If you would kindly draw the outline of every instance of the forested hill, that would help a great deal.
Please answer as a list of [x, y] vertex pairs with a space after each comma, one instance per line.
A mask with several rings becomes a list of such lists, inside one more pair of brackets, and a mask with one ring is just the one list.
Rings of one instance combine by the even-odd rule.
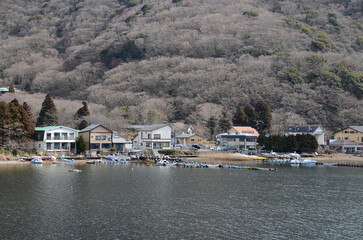
[[191, 123], [206, 119], [213, 115], [219, 116], [215, 110], [224, 106], [233, 111], [239, 105], [253, 104], [262, 99], [271, 104], [275, 124], [320, 124], [331, 129], [350, 124], [363, 124], [363, 2], [358, 0], [153, 0], [32, 0], [1, 0], [0, 5], [0, 86], [14, 82], [16, 87], [31, 92], [51, 93], [56, 97], [85, 100], [106, 106], [110, 109], [119, 108], [128, 112], [122, 116], [130, 122], [142, 122], [151, 112], [160, 121], [186, 120]]

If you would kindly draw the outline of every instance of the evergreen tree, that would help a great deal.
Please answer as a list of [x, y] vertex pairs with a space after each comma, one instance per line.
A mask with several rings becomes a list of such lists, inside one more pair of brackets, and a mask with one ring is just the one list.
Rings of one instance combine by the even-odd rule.
[[40, 127], [45, 126], [51, 126], [58, 125], [58, 115], [56, 107], [50, 94], [47, 94], [45, 99], [43, 102], [41, 110], [39, 116], [37, 120], [36, 126]]
[[250, 104], [245, 107], [244, 111], [246, 115], [246, 120], [247, 126], [252, 126], [250, 127], [254, 128], [256, 127], [256, 123], [255, 112], [252, 106]]
[[237, 108], [232, 120], [234, 126], [245, 126], [247, 123], [246, 119], [246, 115], [242, 107], [240, 106]]
[[7, 126], [10, 122], [9, 111], [9, 107], [7, 103], [2, 101], [1, 103], [0, 101], [0, 143], [4, 143], [7, 139], [6, 138], [6, 130]]
[[87, 147], [87, 142], [84, 140], [83, 136], [79, 136], [76, 141], [76, 145], [77, 151], [78, 153], [82, 153], [86, 151]]
[[24, 101], [22, 106], [27, 113], [30, 118], [32, 118], [33, 117], [30, 105], [29, 105], [25, 102]]
[[13, 83], [10, 83], [9, 88], [9, 92], [11, 93], [15, 93], [15, 89]]
[[9, 105], [11, 110], [12, 107], [16, 108], [20, 116], [16, 121], [20, 123], [21, 128], [23, 129], [23, 133], [22, 140], [28, 140], [32, 139], [34, 132], [35, 127], [34, 124], [33, 120], [30, 118], [27, 112], [19, 103], [17, 99], [14, 99]]
[[75, 115], [75, 119], [79, 119], [86, 116], [90, 115], [90, 112], [88, 108], [87, 102], [83, 101], [83, 103], [82, 101], [83, 107], [79, 108], [76, 113]]
[[225, 106], [224, 109], [222, 111], [221, 116], [218, 123], [219, 127], [220, 128], [222, 132], [227, 132], [232, 126], [232, 125], [228, 110]]
[[209, 129], [210, 137], [211, 140], [214, 140], [215, 131], [216, 125], [216, 121], [217, 121], [215, 117], [213, 116], [212, 116], [208, 119], [207, 124], [207, 128]]
[[262, 100], [259, 100], [255, 107], [256, 127], [257, 128], [256, 130], [260, 133], [264, 133], [268, 132], [269, 129], [270, 131], [271, 126], [272, 116], [270, 107], [268, 103]]
[[79, 123], [78, 128], [80, 130], [81, 130], [85, 128], [90, 125], [86, 120], [83, 120]]

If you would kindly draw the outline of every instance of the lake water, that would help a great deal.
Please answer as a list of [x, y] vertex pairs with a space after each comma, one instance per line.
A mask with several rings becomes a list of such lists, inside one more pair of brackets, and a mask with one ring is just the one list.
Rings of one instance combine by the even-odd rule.
[[363, 169], [330, 167], [319, 166], [311, 167], [276, 166], [278, 170], [269, 172], [229, 169], [195, 169], [176, 167], [161, 167], [130, 164], [116, 165], [79, 165], [80, 173], [68, 172], [72, 165], [14, 165], [0, 166], [0, 239], [7, 239], [363, 239]]

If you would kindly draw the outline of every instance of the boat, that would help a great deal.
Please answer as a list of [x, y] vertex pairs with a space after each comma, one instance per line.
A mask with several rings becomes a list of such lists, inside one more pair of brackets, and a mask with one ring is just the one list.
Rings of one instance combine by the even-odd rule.
[[290, 164], [293, 165], [299, 165], [301, 162], [302, 161], [298, 159], [294, 159], [290, 161]]
[[35, 158], [31, 160], [31, 163], [36, 164], [42, 164], [43, 162], [43, 160], [39, 158]]
[[217, 168], [221, 165], [217, 164], [203, 164], [202, 167], [209, 168]]
[[324, 163], [321, 165], [326, 166], [336, 166], [339, 164], [337, 163]]
[[85, 164], [95, 164], [96, 162], [92, 160], [93, 161], [89, 160], [85, 162], [87, 163]]
[[82, 170], [78, 169], [69, 169], [69, 172], [82, 172]]
[[299, 163], [303, 166], [312, 166], [316, 165], [317, 161], [309, 159], [305, 159], [303, 160]]
[[73, 159], [69, 159], [61, 157], [63, 158], [60, 159], [64, 162], [74, 162], [74, 160]]

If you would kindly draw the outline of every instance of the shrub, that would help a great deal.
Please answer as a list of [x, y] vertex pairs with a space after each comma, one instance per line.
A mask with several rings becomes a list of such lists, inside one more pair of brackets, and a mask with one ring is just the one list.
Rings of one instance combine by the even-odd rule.
[[299, 84], [304, 83], [304, 81], [299, 72], [295, 67], [289, 67], [282, 72], [285, 73], [286, 79], [293, 84]]
[[258, 17], [258, 13], [257, 13], [253, 11], [245, 11], [244, 10], [243, 15], [246, 15], [250, 17]]
[[325, 71], [324, 70], [321, 74], [321, 77], [331, 86], [335, 87], [337, 89], [341, 89], [342, 85], [341, 80], [341, 78], [335, 74], [331, 72]]
[[327, 62], [327, 58], [326, 60], [325, 58], [315, 54], [313, 54], [313, 55], [305, 57], [304, 60], [305, 61], [310, 63], [316, 65], [320, 64], [325, 63]]
[[326, 48], [326, 46], [324, 42], [317, 40], [313, 40], [311, 44], [313, 50], [320, 51], [324, 51]]
[[167, 149], [163, 150], [159, 150], [157, 151], [161, 154], [168, 155], [187, 155], [185, 156], [195, 155], [196, 153], [195, 151], [191, 150], [172, 149]]
[[172, 0], [172, 3], [178, 3], [182, 2], [182, 0]]
[[141, 12], [142, 11], [144, 15], [149, 12], [150, 12], [151, 8], [146, 4], [141, 8]]
[[28, 21], [38, 21], [42, 20], [42, 16], [38, 15], [37, 16], [33, 16], [28, 19]]
[[329, 23], [330, 23], [334, 26], [335, 26], [336, 29], [339, 30], [343, 27], [339, 22], [337, 18], [337, 15], [334, 13], [328, 13], [328, 19]]
[[76, 6], [74, 11], [77, 11], [82, 9], [85, 8], [85, 5], [81, 4]]
[[137, 16], [135, 15], [131, 15], [133, 16], [129, 16], [125, 21], [127, 23], [128, 23], [137, 18]]
[[356, 43], [359, 47], [363, 47], [363, 36], [361, 36], [357, 38]]
[[360, 23], [360, 22], [353, 20], [352, 23], [357, 26], [360, 30], [363, 30], [363, 24]]
[[139, 1], [137, 0], [129, 0], [126, 6], [129, 7], [133, 7], [138, 5]]

